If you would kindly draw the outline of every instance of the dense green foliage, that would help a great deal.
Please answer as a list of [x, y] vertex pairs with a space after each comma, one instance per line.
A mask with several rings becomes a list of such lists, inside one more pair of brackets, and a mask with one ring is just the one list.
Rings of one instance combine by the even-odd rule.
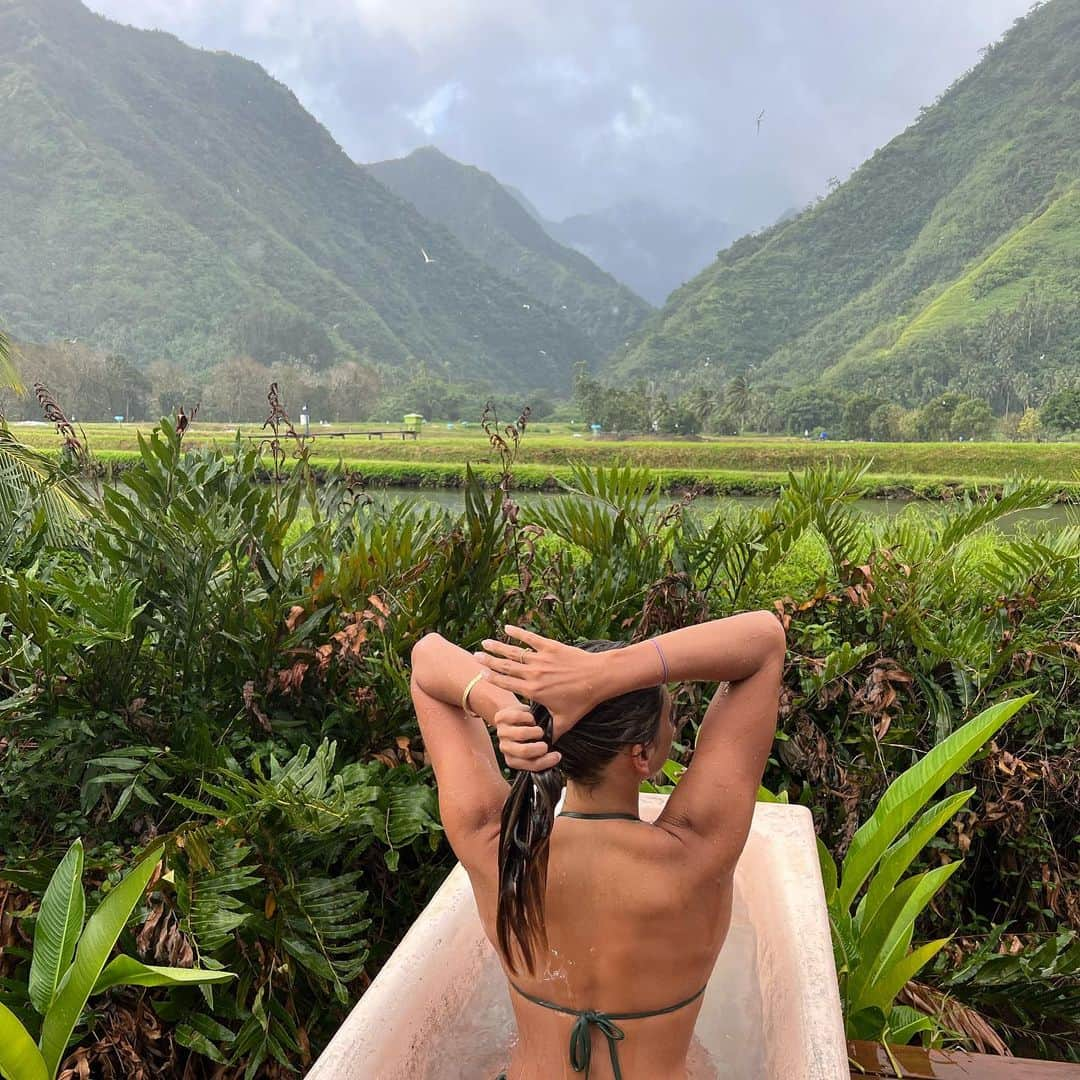
[[323, 370], [340, 361], [362, 362], [400, 373], [426, 360], [460, 379], [478, 376], [518, 388], [567, 387], [572, 363], [597, 357], [596, 347], [560, 315], [468, 253], [446, 229], [428, 221], [350, 160], [288, 90], [255, 64], [229, 54], [191, 49], [169, 34], [128, 29], [93, 14], [75, 0], [3, 0], [0, 9], [0, 227], [8, 273], [0, 287], [0, 319], [19, 340], [75, 339], [132, 358], [140, 367], [156, 359], [196, 367], [238, 353], [269, 364], [292, 357]]
[[[235, 970], [235, 991], [117, 990], [78, 1038], [92, 1068], [141, 1059], [167, 1075], [230, 1061], [252, 1076], [262, 1062], [307, 1063], [406, 928], [450, 863], [408, 696], [407, 655], [416, 638], [433, 628], [469, 646], [507, 620], [565, 638], [643, 636], [705, 616], [776, 604], [791, 644], [770, 786], [812, 806], [822, 840], [840, 856], [890, 780], [971, 715], [1003, 697], [1039, 692], [964, 779], [976, 794], [935, 842], [932, 858], [966, 851], [965, 861], [916, 928], [919, 940], [961, 931], [947, 970], [925, 974], [924, 994], [948, 984], [951, 1004], [976, 1004], [1015, 1046], [1077, 1056], [1076, 983], [1063, 958], [1077, 923], [1077, 659], [1080, 536], [1075, 528], [1007, 536], [985, 531], [1011, 513], [1043, 504], [1050, 489], [1033, 481], [938, 520], [909, 515], [873, 522], [852, 509], [860, 470], [828, 467], [794, 476], [769, 505], [703, 518], [666, 505], [647, 471], [575, 469], [567, 497], [506, 514], [502, 495], [469, 484], [462, 513], [369, 499], [344, 475], [316, 484], [303, 460], [283, 472], [252, 449], [188, 451], [168, 424], [140, 442], [139, 459], [56, 544], [33, 515], [6, 520], [10, 537], [0, 573], [0, 878], [27, 892], [11, 909], [27, 910], [65, 847], [82, 835], [91, 876], [116, 873], [129, 851], [164, 842], [169, 873], [153, 886], [123, 947], [146, 960]], [[980, 942], [1004, 923], [1031, 964], [1012, 968], [1009, 1000], [993, 999]], [[24, 1001], [28, 969], [16, 948], [0, 959], [0, 1003]], [[678, 707], [699, 719], [702, 687], [679, 693]], [[1023, 1017], [1034, 1001], [1049, 1021], [1034, 1032]], [[153, 1001], [154, 1039], [136, 1020]], [[974, 955], [970, 984], [954, 977]]]
[[551, 308], [584, 333], [604, 355], [623, 343], [647, 316], [650, 306], [579, 252], [557, 242], [494, 177], [472, 166], [462, 165], [430, 146], [403, 157], [366, 166], [369, 172], [431, 220], [447, 227], [466, 249]]
[[986, 441], [1000, 436], [1033, 440], [1080, 433], [1080, 419], [1075, 408], [1080, 389], [1066, 387], [1045, 399], [1046, 423], [1041, 410], [1027, 406], [1023, 412], [996, 418], [985, 398], [951, 390], [935, 395], [922, 405], [906, 409], [876, 392], [840, 389], [826, 385], [803, 385], [775, 390], [752, 385], [745, 374], [737, 374], [724, 386], [693, 385], [675, 397], [650, 379], [608, 380], [592, 377], [579, 367], [574, 383], [574, 405], [584, 420], [614, 434], [666, 433], [694, 434], [703, 430], [712, 434], [732, 435], [750, 431], [857, 440], [944, 442]]
[[844, 183], [799, 216], [736, 242], [707, 270], [674, 294], [666, 305], [612, 361], [614, 371], [694, 384], [745, 372], [766, 395], [795, 381], [878, 393], [890, 401], [919, 405], [947, 388], [980, 393], [998, 414], [1038, 402], [1080, 374], [1080, 284], [1075, 256], [1080, 244], [1080, 80], [1080, 9], [1074, 0], [1051, 0], [1037, 7], [906, 130], [877, 152]]
[[[935, 1031], [934, 1018], [894, 1002], [899, 994], [949, 942], [942, 937], [911, 950], [915, 925], [961, 863], [957, 859], [905, 877], [914, 862], [926, 856], [926, 849], [946, 822], [956, 817], [976, 791], [971, 787], [926, 806], [934, 792], [945, 786], [1029, 699], [1020, 697], [990, 707], [950, 734], [888, 786], [868, 819], [856, 830], [840, 866], [823, 842], [818, 847], [847, 1032], [850, 1038], [907, 1044], [918, 1033]], [[834, 670], [822, 672], [825, 679], [859, 662], [858, 650], [834, 653]]]
[[[58, 865], [46, 888], [36, 915], [26, 1003], [29, 1028], [9, 1006], [0, 1004], [0, 1073], [12, 1080], [55, 1080], [73, 1032], [91, 996], [118, 986], [186, 986], [227, 982], [234, 977], [230, 971], [148, 965], [123, 954], [109, 961], [114, 947], [153, 876], [160, 870], [160, 848], [154, 848], [120, 881], [85, 922], [85, 896], [82, 883], [84, 851], [78, 838]], [[35, 1048], [30, 1029], [41, 1029]]]

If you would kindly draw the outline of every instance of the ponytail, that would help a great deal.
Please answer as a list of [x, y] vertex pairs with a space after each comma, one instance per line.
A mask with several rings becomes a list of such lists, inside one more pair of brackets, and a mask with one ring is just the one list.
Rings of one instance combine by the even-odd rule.
[[[536, 952], [547, 947], [544, 905], [546, 891], [549, 845], [557, 804], [564, 785], [563, 771], [557, 767], [540, 772], [520, 771], [516, 776], [502, 811], [499, 854], [499, 888], [496, 926], [499, 947], [511, 972], [518, 970], [512, 945], [530, 974], [534, 969]], [[533, 707], [537, 721], [544, 729], [546, 742], [551, 743], [551, 715], [539, 705]]]
[[[502, 812], [499, 851], [499, 888], [496, 924], [498, 948], [511, 972], [517, 972], [519, 959], [529, 973], [534, 973], [537, 954], [548, 946], [544, 914], [549, 848], [555, 812], [566, 778], [585, 787], [596, 785], [613, 757], [629, 744], [651, 745], [657, 736], [664, 699], [660, 686], [631, 691], [597, 705], [558, 741], [561, 763], [555, 768], [541, 772], [521, 771], [516, 775]], [[536, 702], [531, 706], [536, 725], [544, 730], [544, 741], [552, 748], [552, 717], [545, 707]], [[620, 647], [618, 642], [592, 641], [582, 644], [587, 651], [600, 652]]]

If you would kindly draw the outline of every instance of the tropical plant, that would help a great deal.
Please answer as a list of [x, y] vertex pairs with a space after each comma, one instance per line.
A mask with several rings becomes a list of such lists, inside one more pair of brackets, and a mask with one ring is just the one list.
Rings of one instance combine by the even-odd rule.
[[[218, 1039], [207, 1039], [205, 1024], [179, 1036], [183, 1044], [222, 1064], [226, 1059], [214, 1041], [220, 1042], [253, 1073], [268, 1058], [287, 1065], [308, 1037], [302, 1033], [311, 1019], [296, 1007], [296, 1000], [347, 1003], [371, 956], [372, 909], [368, 887], [375, 869], [365, 855], [371, 850], [390, 876], [398, 871], [402, 854], [422, 840], [430, 853], [438, 844], [437, 803], [434, 792], [409, 765], [388, 768], [382, 761], [354, 762], [335, 770], [336, 744], [324, 741], [312, 752], [304, 745], [289, 760], [255, 754], [246, 770], [233, 763], [203, 778], [199, 798], [171, 794], [171, 801], [199, 817], [174, 833], [177, 906], [198, 955], [224, 960], [241, 972], [235, 995], [216, 1004]], [[240, 1021], [236, 1033], [218, 1022]], [[192, 1009], [191, 1013], [212, 1019], [205, 1010]]]
[[[151, 831], [166, 842], [169, 872], [137, 932], [143, 959], [237, 972], [229, 988], [173, 986], [113, 996], [78, 1050], [95, 1076], [130, 1060], [161, 1068], [271, 1073], [308, 1066], [452, 865], [408, 695], [408, 650], [431, 628], [469, 646], [506, 621], [565, 637], [629, 638], [749, 607], [775, 607], [790, 640], [777, 742], [765, 781], [779, 798], [808, 804], [829, 850], [842, 852], [892, 780], [984, 702], [1041, 691], [970, 772], [975, 794], [931, 842], [934, 859], [968, 858], [920, 916], [919, 935], [955, 938], [946, 953], [966, 954], [994, 923], [1010, 923], [1021, 963], [1062, 931], [1075, 891], [1075, 736], [1080, 719], [1074, 640], [1080, 627], [1080, 534], [1073, 528], [999, 530], [1006, 515], [1045, 504], [1047, 485], [1009, 485], [1001, 497], [876, 519], [855, 505], [865, 474], [854, 463], [792, 474], [780, 496], [755, 507], [706, 512], [688, 495], [672, 503], [662, 495], [656, 470], [577, 468], [560, 498], [517, 506], [508, 488], [489, 489], [470, 471], [458, 511], [366, 490], [342, 468], [316, 476], [282, 433], [274, 462], [243, 441], [221, 450], [192, 449], [180, 423], [165, 422], [61, 543], [28, 524], [0, 562], [0, 849], [21, 867], [37, 867], [41, 848], [81, 836], [110, 862]], [[949, 970], [931, 964], [904, 990], [900, 1005], [947, 993], [951, 1006], [981, 1009], [1016, 1051], [1038, 1049], [1023, 1019], [996, 1007], [980, 978], [946, 986]], [[16, 903], [0, 959], [0, 1000], [37, 1036], [21, 944], [31, 920]], [[1066, 1054], [1070, 985], [1043, 959], [1016, 979], [1035, 1016], [1039, 1000], [1058, 1003], [1051, 1052]], [[693, 752], [691, 739], [674, 747], [663, 785], [676, 780]], [[513, 436], [492, 421], [486, 434], [500, 436], [503, 472], [513, 466]], [[160, 1035], [151, 1049], [136, 1016], [152, 1007]], [[676, 694], [679, 710], [700, 716], [697, 687]], [[647, 460], [641, 447], [625, 447], [605, 460]]]
[[0, 387], [7, 387], [14, 390], [18, 393], [23, 393], [24, 389], [19, 374], [12, 357], [11, 343], [7, 336], [0, 329]]
[[37, 531], [49, 545], [58, 546], [68, 539], [89, 511], [90, 496], [73, 471], [45, 454], [26, 446], [18, 440], [0, 415], [0, 532], [4, 537], [0, 547], [9, 546], [19, 537]]
[[909, 1007], [893, 1005], [896, 996], [948, 942], [948, 938], [937, 939], [910, 950], [916, 921], [961, 863], [955, 860], [904, 878], [907, 871], [946, 822], [953, 818], [974, 795], [974, 788], [954, 793], [927, 807], [928, 802], [1006, 722], [1032, 698], [1028, 695], [992, 706], [956, 730], [889, 785], [870, 818], [855, 833], [839, 868], [829, 850], [819, 841], [819, 852], [848, 1037], [903, 1043], [934, 1028], [933, 1020]]
[[9, 1080], [54, 1080], [89, 997], [117, 985], [176, 986], [223, 982], [235, 978], [231, 972], [147, 965], [125, 954], [108, 961], [113, 948], [161, 860], [161, 845], [154, 846], [105, 897], [84, 926], [85, 900], [82, 884], [83, 844], [76, 839], [50, 879], [36, 919], [28, 989], [29, 1002], [41, 1019], [37, 1042], [12, 1009], [0, 1004], [0, 1072]]
[[991, 1018], [994, 1025], [1010, 1037], [1031, 1043], [1039, 1056], [1059, 1056], [1080, 1064], [1080, 1032], [1075, 1021], [1080, 1012], [1080, 936], [1074, 931], [1063, 930], [1026, 945], [1017, 935], [1007, 935], [1008, 927], [1003, 924], [994, 928], [973, 950], [938, 963], [941, 981], [936, 989], [925, 986], [910, 986], [904, 996], [927, 1012], [943, 1014], [946, 1022], [959, 999], [970, 1009], [977, 1008], [982, 1018]]

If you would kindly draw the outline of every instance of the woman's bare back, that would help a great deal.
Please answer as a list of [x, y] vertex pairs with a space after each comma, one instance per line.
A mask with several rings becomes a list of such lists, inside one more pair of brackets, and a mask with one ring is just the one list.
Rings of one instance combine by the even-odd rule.
[[[616, 1014], [658, 1011], [693, 997], [707, 982], [727, 932], [731, 913], [732, 873], [707, 876], [699, 869], [708, 862], [691, 850], [698, 841], [641, 821], [556, 819], [550, 843], [545, 920], [549, 947], [535, 974], [506, 972], [514, 984], [528, 994], [567, 1008]], [[686, 1060], [701, 1002], [699, 997], [685, 1007], [664, 1015], [616, 1022], [626, 1036], [617, 1046], [623, 1080], [685, 1076]], [[536, 1080], [577, 1076], [569, 1065], [568, 1044], [575, 1018], [537, 1005], [510, 990], [519, 1034], [508, 1072], [508, 1080]], [[480, 915], [488, 937], [494, 944], [497, 897], [497, 868], [494, 844], [491, 859], [470, 870]], [[591, 1080], [608, 1080], [613, 1076], [606, 1039], [596, 1027], [591, 1028]]]

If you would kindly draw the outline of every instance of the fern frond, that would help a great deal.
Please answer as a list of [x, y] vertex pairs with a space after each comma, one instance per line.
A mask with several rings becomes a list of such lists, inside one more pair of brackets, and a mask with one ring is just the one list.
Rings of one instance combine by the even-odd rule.
[[361, 870], [333, 878], [311, 878], [290, 886], [277, 897], [285, 927], [281, 944], [297, 961], [315, 975], [333, 985], [335, 995], [343, 1005], [349, 997], [347, 987], [362, 971], [369, 955], [366, 939], [362, 933], [372, 921], [363, 917], [369, 893], [351, 887], [364, 875]]
[[189, 932], [202, 954], [211, 954], [224, 946], [232, 934], [255, 914], [254, 909], [240, 894], [263, 880], [247, 861], [252, 852], [251, 847], [216, 828], [207, 827], [186, 834], [184, 843], [188, 856], [186, 872], [177, 872], [178, 905], [184, 914], [184, 929]]

